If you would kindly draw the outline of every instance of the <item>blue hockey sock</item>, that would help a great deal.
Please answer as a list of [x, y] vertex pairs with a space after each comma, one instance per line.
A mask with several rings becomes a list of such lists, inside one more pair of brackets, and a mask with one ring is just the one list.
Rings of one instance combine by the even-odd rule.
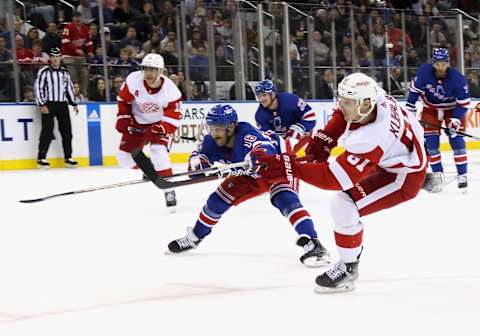
[[203, 207], [195, 224], [193, 231], [198, 238], [201, 239], [210, 234], [212, 229], [220, 219], [221, 217], [230, 207], [224, 200], [220, 198], [216, 192], [210, 195], [207, 201], [207, 204]]
[[443, 172], [443, 168], [441, 160], [441, 154], [439, 148], [440, 146], [439, 135], [431, 134], [433, 135], [426, 135], [425, 137], [426, 145], [428, 153], [430, 156], [430, 166], [433, 172]]
[[453, 150], [454, 154], [454, 160], [455, 162], [458, 175], [463, 175], [467, 173], [467, 161], [468, 163], [467, 157], [465, 141], [463, 137], [464, 136], [457, 136], [453, 138], [449, 137], [450, 144]]

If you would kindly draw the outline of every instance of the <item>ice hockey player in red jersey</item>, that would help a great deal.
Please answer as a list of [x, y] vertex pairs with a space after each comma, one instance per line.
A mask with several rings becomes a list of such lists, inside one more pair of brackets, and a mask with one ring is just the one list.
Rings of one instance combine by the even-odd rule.
[[[117, 156], [118, 161], [121, 166], [131, 168], [136, 167], [130, 153], [136, 148], [142, 148], [146, 143], [150, 143], [151, 159], [159, 175], [164, 176], [170, 176], [172, 171], [169, 154], [173, 136], [179, 124], [181, 115], [181, 93], [175, 84], [167, 77], [162, 74], [164, 67], [164, 58], [158, 54], [147, 54], [143, 59], [141, 64], [142, 70], [134, 72], [128, 75], [118, 95], [118, 108], [116, 128], [122, 135], [120, 146]], [[165, 190], [166, 205], [172, 213], [175, 209], [176, 199], [174, 190]]]
[[[258, 157], [258, 162], [268, 167], [259, 171], [262, 176], [273, 182], [284, 182], [293, 180], [294, 176], [322, 189], [339, 190], [331, 202], [331, 214], [334, 224], [334, 236], [341, 260], [329, 270], [317, 277], [315, 291], [319, 293], [354, 290], [354, 282], [358, 277], [358, 266], [363, 246], [362, 242], [363, 228], [361, 217], [392, 207], [411, 199], [417, 195], [425, 180], [428, 159], [423, 145], [424, 137], [423, 128], [413, 114], [409, 113], [402, 109], [394, 98], [385, 94], [373, 79], [361, 73], [354, 73], [344, 78], [338, 86], [339, 101], [334, 110], [333, 116], [323, 130], [319, 130], [313, 135], [305, 153], [314, 157], [314, 162], [299, 162], [290, 154], [263, 156]], [[342, 141], [345, 151], [334, 160], [327, 162], [332, 148], [336, 146], [340, 136]]]

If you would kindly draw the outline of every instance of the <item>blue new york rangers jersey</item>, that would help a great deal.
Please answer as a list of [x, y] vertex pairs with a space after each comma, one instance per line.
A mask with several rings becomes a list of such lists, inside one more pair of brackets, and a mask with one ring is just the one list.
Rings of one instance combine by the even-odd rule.
[[306, 133], [310, 132], [314, 127], [316, 123], [316, 117], [315, 113], [309, 105], [305, 101], [294, 94], [284, 92], [282, 93], [277, 93], [278, 107], [274, 112], [260, 105], [256, 112], [255, 117], [258, 127], [263, 131], [271, 130], [284, 137], [291, 126], [294, 124], [298, 125]]
[[426, 106], [442, 110], [453, 110], [453, 117], [460, 119], [464, 116], [470, 103], [470, 98], [467, 81], [463, 75], [455, 68], [449, 67], [445, 78], [437, 79], [435, 75], [435, 71], [431, 63], [425, 63], [419, 67], [415, 77], [409, 85], [409, 93], [407, 101], [407, 108], [413, 110], [419, 95]]
[[198, 155], [211, 164], [215, 162], [228, 163], [243, 162], [253, 148], [264, 148], [267, 154], [280, 154], [282, 151], [282, 140], [278, 135], [271, 133], [263, 133], [247, 122], [238, 122], [235, 133], [235, 139], [233, 148], [221, 147], [218, 146], [210, 135], [206, 135], [201, 145], [196, 150], [192, 152], [191, 157]]

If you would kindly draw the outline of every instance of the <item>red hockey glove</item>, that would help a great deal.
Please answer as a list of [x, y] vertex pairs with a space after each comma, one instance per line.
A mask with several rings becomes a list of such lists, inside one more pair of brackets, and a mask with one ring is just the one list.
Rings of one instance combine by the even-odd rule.
[[314, 135], [310, 138], [309, 143], [305, 151], [307, 156], [312, 156], [315, 161], [322, 162], [326, 162], [330, 156], [331, 148], [335, 147], [336, 145], [335, 141], [331, 137], [327, 135], [321, 130], [317, 130]]
[[158, 141], [159, 139], [168, 137], [169, 135], [166, 130], [163, 124], [161, 123], [157, 123], [159, 124], [154, 124], [149, 127], [146, 131], [146, 139], [153, 142], [154, 141]]
[[126, 134], [124, 133], [129, 133], [129, 130], [128, 130], [131, 125], [133, 120], [131, 115], [126, 114], [122, 114], [117, 116], [116, 129], [119, 133]]
[[265, 167], [260, 168], [257, 173], [271, 183], [290, 184], [293, 188], [294, 184], [294, 177], [296, 173], [296, 165], [295, 156], [287, 153], [281, 153], [283, 154], [271, 155], [261, 155], [257, 156], [257, 164]]

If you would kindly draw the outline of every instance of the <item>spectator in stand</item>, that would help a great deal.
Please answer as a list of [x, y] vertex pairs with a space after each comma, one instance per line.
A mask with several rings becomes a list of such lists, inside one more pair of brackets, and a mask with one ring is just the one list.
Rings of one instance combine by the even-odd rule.
[[479, 77], [477, 71], [470, 71], [467, 78], [468, 80], [468, 85], [471, 99], [472, 98], [480, 98], [480, 88]]
[[205, 82], [203, 81], [194, 81], [194, 83], [192, 89], [192, 100], [197, 100], [195, 101], [202, 100], [208, 100], [209, 96], [208, 88]]
[[135, 27], [131, 26], [129, 28], [128, 26], [126, 37], [122, 38], [119, 44], [121, 48], [124, 48], [128, 46], [132, 47], [135, 53], [131, 56], [134, 58], [142, 58], [144, 54], [142, 50], [142, 46], [141, 42], [137, 39], [137, 32]]
[[480, 51], [474, 51], [471, 58], [470, 63], [471, 67], [474, 68], [480, 68]]
[[49, 24], [48, 22], [47, 30], [45, 35], [42, 39], [42, 43], [44, 50], [50, 50], [54, 48], [61, 48], [61, 44], [62, 44], [60, 35], [58, 31], [56, 23], [52, 22], [50, 22]]
[[104, 27], [105, 41], [106, 42], [107, 56], [110, 58], [118, 58], [119, 56], [119, 49], [116, 44], [112, 42], [111, 38], [110, 29], [109, 27]]
[[129, 5], [129, 0], [120, 0], [120, 5], [115, 8], [113, 12], [114, 18], [116, 24], [115, 28], [119, 31], [120, 36], [125, 35], [125, 31], [126, 31], [129, 25], [130, 20], [132, 20], [138, 13], [132, 9]]
[[89, 27], [83, 23], [83, 19], [80, 13], [75, 12], [72, 19], [72, 22], [66, 25], [64, 28], [62, 36], [62, 44], [61, 49], [62, 55], [69, 56], [83, 57], [87, 55], [89, 57], [93, 57], [93, 44], [90, 38], [89, 31]]
[[217, 12], [214, 13], [213, 18], [212, 24], [214, 29], [214, 31], [218, 31], [218, 29], [222, 27], [224, 23], [223, 17], [221, 13], [217, 11]]
[[98, 102], [102, 102], [106, 101], [105, 83], [104, 79], [100, 77], [96, 80], [95, 87], [93, 90], [93, 93], [89, 96], [89, 100], [91, 101]]
[[323, 38], [327, 40], [331, 38], [331, 34], [330, 32], [331, 28], [331, 24], [326, 10], [322, 8], [323, 9], [318, 9], [315, 16], [315, 30], [319, 32], [322, 36]]
[[378, 66], [381, 62], [381, 60], [385, 58], [386, 48], [385, 39], [386, 33], [383, 25], [379, 23], [376, 23], [373, 27], [373, 31], [370, 37], [372, 43], [373, 49], [374, 64]]
[[176, 25], [175, 16], [171, 15], [164, 15], [160, 20], [160, 22], [158, 26], [158, 30], [160, 33], [162, 38], [163, 38], [170, 32], [175, 32], [176, 30]]
[[19, 35], [16, 35], [15, 39], [16, 43], [16, 53], [18, 62], [31, 62], [34, 56], [32, 50], [24, 47], [24, 42], [23, 38]]
[[131, 57], [132, 52], [130, 48], [122, 48], [120, 51], [120, 57], [115, 64], [118, 65], [123, 65], [126, 67], [116, 67], [116, 74], [118, 75], [122, 75], [125, 79], [129, 73], [138, 70], [138, 65]]
[[41, 64], [47, 64], [49, 60], [49, 57], [47, 53], [43, 51], [43, 48], [42, 41], [38, 39], [34, 40], [32, 44], [33, 62]]
[[162, 50], [164, 50], [166, 49], [166, 45], [169, 41], [170, 42], [176, 43], [176, 33], [173, 31], [169, 31], [160, 43], [160, 46]]
[[389, 89], [387, 79], [383, 79], [383, 89], [389, 94], [393, 96], [402, 96], [406, 93], [405, 92], [402, 87], [401, 82], [402, 82], [401, 77], [401, 68], [398, 66], [394, 66], [390, 68], [388, 79], [390, 82], [390, 87]]
[[168, 42], [166, 46], [166, 49], [160, 54], [163, 56], [165, 63], [166, 66], [171, 72], [175, 73], [178, 71], [178, 67], [179, 63], [178, 56], [176, 50], [176, 46], [174, 42]]
[[[402, 30], [394, 26], [392, 22], [388, 24], [388, 39], [389, 43], [393, 44], [393, 54], [396, 55], [401, 55], [402, 51], [403, 39], [404, 35]], [[405, 33], [405, 40], [407, 49], [413, 48], [413, 44], [411, 39], [409, 35]]]
[[313, 46], [314, 59], [315, 65], [326, 65], [329, 63], [330, 57], [330, 49], [326, 44], [322, 42], [322, 36], [320, 32], [318, 31], [314, 31], [313, 34], [313, 42], [312, 46]]
[[38, 29], [34, 27], [33, 27], [31, 28], [30, 28], [27, 34], [27, 37], [25, 41], [25, 45], [26, 47], [31, 49], [33, 41], [39, 39], [39, 36]]
[[13, 73], [13, 69], [12, 65], [7, 63], [12, 63], [13, 56], [11, 51], [6, 49], [6, 41], [4, 37], [0, 35], [0, 101], [8, 100], [7, 101], [11, 100], [14, 96], [14, 92], [13, 85], [10, 84], [13, 77], [12, 78]]
[[[20, 18], [16, 17], [14, 21], [14, 34], [16, 35], [20, 35], [24, 41], [23, 45], [27, 45], [27, 39], [26, 35], [21, 32], [23, 24], [23, 22]], [[12, 49], [12, 46], [10, 38], [10, 31], [6, 30], [0, 34], [0, 36], [4, 37], [6, 41], [6, 48], [8, 49]]]
[[[222, 26], [217, 29], [217, 33], [221, 36], [223, 41], [226, 43], [231, 43], [233, 39], [232, 20], [228, 18], [226, 19], [225, 19]], [[267, 27], [264, 28], [265, 32], [265, 45], [271, 47], [271, 42], [272, 36], [271, 38], [271, 34], [275, 33], [272, 30]]]
[[215, 51], [215, 67], [217, 68], [216, 75], [218, 81], [233, 81], [234, 79], [234, 69], [233, 65], [228, 62], [225, 57], [225, 51], [223, 45], [218, 45]]
[[316, 92], [317, 92], [317, 98], [320, 99], [333, 99], [334, 94], [333, 73], [331, 69], [326, 69], [323, 73], [321, 77], [317, 82], [318, 84]]
[[84, 95], [81, 91], [79, 82], [74, 82], [73, 85], [75, 101], [78, 103], [83, 102], [88, 102], [88, 99], [85, 94]]
[[194, 30], [192, 34], [192, 36], [191, 40], [187, 41], [186, 46], [186, 51], [188, 56], [196, 55], [198, 52], [198, 48], [201, 47], [205, 49], [206, 49], [206, 43], [203, 39], [200, 31], [198, 30]]
[[92, 9], [90, 5], [90, 0], [79, 0], [80, 3], [76, 9], [76, 11], [80, 13], [83, 18], [85, 22], [89, 23], [95, 20], [94, 19], [92, 12]]
[[144, 54], [153, 53], [161, 54], [162, 50], [160, 40], [160, 35], [159, 33], [154, 31], [151, 35], [151, 38], [143, 44], [143, 47], [142, 47]]
[[208, 62], [207, 51], [204, 46], [198, 46], [196, 54], [191, 56], [189, 65], [190, 69], [190, 78], [194, 81], [207, 81], [209, 76], [209, 66]]
[[[0, 36], [0, 62], [8, 62], [12, 60], [12, 52], [6, 48], [6, 39], [2, 36]], [[1, 76], [1, 71], [0, 74]]]
[[[114, 24], [115, 22], [114, 11], [113, 11], [117, 6], [117, 0], [101, 0], [103, 4], [103, 14], [104, 24], [107, 25]], [[99, 10], [98, 6], [96, 6], [92, 8], [92, 15], [95, 20], [95, 21], [99, 22]], [[109, 4], [108, 1], [112, 1], [112, 4]]]
[[157, 26], [160, 20], [157, 14], [155, 13], [153, 4], [151, 0], [144, 0], [142, 7], [142, 17], [145, 23], [146, 22], [148, 25], [153, 26]]
[[226, 1], [224, 12], [222, 13], [224, 18], [228, 19], [226, 18], [232, 19], [234, 15], [237, 11], [238, 9], [237, 2], [232, 0], [227, 0], [229, 1]]
[[407, 62], [407, 78], [409, 82], [415, 77], [417, 69], [422, 63], [418, 58], [418, 54], [416, 49], [413, 48], [408, 51]]
[[178, 81], [178, 85], [177, 85], [182, 94], [182, 100], [186, 100], [192, 96], [192, 83], [185, 80], [184, 72], [180, 70], [177, 74]]
[[111, 90], [110, 95], [110, 99], [111, 101], [115, 101], [117, 100], [117, 96], [119, 93], [124, 82], [124, 77], [121, 75], [117, 75], [114, 77], [113, 84], [114, 84]]
[[22, 94], [22, 102], [33, 102], [37, 101], [35, 99], [33, 86], [29, 85], [25, 85], [27, 86], [24, 86]]
[[101, 38], [99, 32], [99, 28], [97, 24], [93, 23], [92, 22], [89, 26], [89, 37], [93, 44], [93, 48], [95, 51], [97, 47], [101, 45]]
[[432, 49], [446, 47], [447, 40], [445, 35], [442, 31], [441, 32], [442, 28], [439, 22], [434, 22], [436, 23], [433, 23], [432, 29], [430, 33], [430, 41], [431, 47]]

